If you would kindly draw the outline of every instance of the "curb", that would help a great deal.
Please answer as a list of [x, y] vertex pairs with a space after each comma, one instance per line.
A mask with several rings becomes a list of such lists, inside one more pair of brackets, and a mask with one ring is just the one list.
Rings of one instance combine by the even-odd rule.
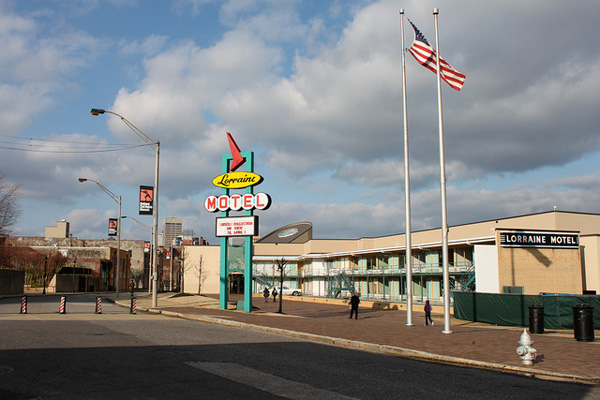
[[[551, 380], [567, 381], [592, 385], [600, 385], [600, 379], [560, 373], [517, 366], [473, 360], [458, 357], [439, 355], [422, 351], [387, 345], [382, 345], [358, 341], [289, 330], [279, 328], [269, 327], [213, 317], [196, 316], [165, 310], [151, 308], [137, 307], [139, 311], [196, 321], [253, 330], [268, 333], [277, 334], [334, 346], [353, 349], [411, 359], [425, 361], [504, 372]], [[130, 306], [114, 300], [117, 305], [124, 307]]]

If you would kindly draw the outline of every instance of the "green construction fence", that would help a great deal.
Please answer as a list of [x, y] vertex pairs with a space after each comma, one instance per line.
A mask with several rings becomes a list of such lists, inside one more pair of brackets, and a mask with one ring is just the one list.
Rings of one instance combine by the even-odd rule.
[[511, 294], [498, 294], [454, 291], [454, 316], [459, 319], [508, 326], [529, 326], [529, 307], [535, 305], [544, 306], [544, 328], [549, 329], [573, 329], [573, 307], [579, 304], [586, 304], [592, 307], [595, 329], [600, 329], [600, 298], [596, 296], [572, 295], [533, 295]]

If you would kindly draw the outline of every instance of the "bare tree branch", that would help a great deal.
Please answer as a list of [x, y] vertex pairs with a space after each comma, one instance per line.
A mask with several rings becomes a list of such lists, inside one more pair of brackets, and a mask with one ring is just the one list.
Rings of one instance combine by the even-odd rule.
[[0, 235], [5, 235], [10, 233], [9, 227], [10, 227], [16, 224], [20, 215], [21, 211], [17, 203], [18, 195], [19, 185], [11, 185], [5, 182], [5, 174], [0, 171]]

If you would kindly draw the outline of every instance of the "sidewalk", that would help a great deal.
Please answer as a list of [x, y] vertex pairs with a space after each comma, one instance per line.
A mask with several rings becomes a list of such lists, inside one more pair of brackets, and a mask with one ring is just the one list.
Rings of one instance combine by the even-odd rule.
[[[576, 342], [572, 331], [548, 331], [544, 334], [532, 334], [533, 346], [538, 352], [534, 366], [520, 366], [520, 358], [515, 351], [524, 328], [498, 326], [451, 319], [451, 334], [443, 334], [444, 315], [433, 314], [435, 326], [424, 326], [424, 312], [413, 312], [413, 326], [406, 326], [406, 311], [375, 309], [361, 306], [358, 320], [350, 319], [348, 305], [329, 303], [319, 303], [319, 299], [308, 297], [283, 297], [283, 314], [277, 314], [279, 303], [267, 302], [257, 295], [253, 299], [253, 306], [258, 309], [250, 314], [240, 311], [219, 309], [218, 298], [195, 295], [178, 296], [173, 293], [159, 293], [158, 308], [152, 309], [152, 297], [149, 293], [137, 294], [137, 310], [208, 322], [261, 330], [324, 343], [399, 356], [531, 375], [549, 379], [562, 379], [600, 385], [600, 351], [599, 330], [595, 331], [596, 342]], [[117, 304], [129, 307], [129, 298], [122, 295]], [[229, 297], [230, 302], [243, 299], [242, 295]]]

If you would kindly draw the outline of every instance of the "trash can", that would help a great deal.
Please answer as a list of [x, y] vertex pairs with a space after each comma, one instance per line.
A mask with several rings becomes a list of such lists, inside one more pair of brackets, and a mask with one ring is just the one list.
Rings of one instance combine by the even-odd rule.
[[533, 305], [529, 307], [529, 332], [535, 334], [544, 334], [544, 307], [541, 305]]
[[573, 314], [574, 336], [577, 341], [591, 342], [594, 341], [594, 329], [593, 312], [593, 308], [587, 304], [578, 304], [573, 307]]

